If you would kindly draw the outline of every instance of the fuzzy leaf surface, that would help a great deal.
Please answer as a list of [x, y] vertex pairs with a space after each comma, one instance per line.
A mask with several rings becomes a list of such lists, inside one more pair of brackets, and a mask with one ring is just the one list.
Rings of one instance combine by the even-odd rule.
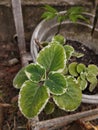
[[88, 73], [86, 77], [89, 82], [92, 83], [97, 81], [97, 79], [95, 75], [90, 73]]
[[85, 90], [88, 84], [88, 83], [85, 79], [81, 79], [81, 77], [77, 77], [79, 78], [77, 80], [81, 90]]
[[24, 116], [28, 118], [32, 118], [36, 116], [43, 110], [45, 106], [48, 101], [49, 97], [49, 95], [47, 87], [43, 86], [40, 86], [39, 88], [38, 84], [34, 83], [31, 81], [26, 81], [23, 85], [20, 91], [19, 96], [19, 105], [20, 109]]
[[55, 43], [63, 45], [65, 42], [65, 38], [61, 35], [57, 35], [53, 37], [52, 42]]
[[73, 76], [78, 76], [77, 69], [77, 62], [71, 62], [73, 63], [69, 64], [69, 73]]
[[92, 64], [91, 63], [88, 67], [88, 72], [97, 76], [98, 74], [98, 67], [96, 65]]
[[55, 107], [56, 106], [52, 103], [54, 102], [48, 102], [46, 105], [44, 110], [46, 114], [50, 114], [54, 111]]
[[44, 76], [45, 74], [45, 69], [41, 66], [37, 64], [30, 64], [25, 68], [25, 72], [28, 78], [29, 79], [36, 82], [40, 81]]
[[85, 54], [81, 53], [74, 51], [75, 52], [71, 55], [78, 58], [80, 58], [84, 56], [84, 55]]
[[77, 72], [80, 73], [85, 71], [86, 70], [86, 66], [82, 63], [81, 63], [77, 65]]
[[13, 86], [16, 88], [20, 89], [23, 83], [27, 80], [28, 80], [28, 79], [24, 71], [25, 71], [25, 67], [23, 68], [18, 72], [13, 81]]
[[79, 84], [75, 84], [77, 83], [72, 79], [74, 78], [71, 78], [67, 80], [68, 82], [68, 87], [66, 92], [62, 95], [58, 96], [54, 95], [53, 97], [54, 101], [57, 105], [58, 107], [66, 111], [72, 111], [78, 108], [81, 102], [82, 98], [82, 93], [78, 85]]
[[65, 45], [64, 47], [66, 55], [66, 58], [69, 59], [72, 55], [74, 51], [74, 48], [73, 47], [69, 45]]
[[46, 86], [47, 86], [52, 94], [56, 95], [60, 95], [66, 92], [66, 90], [67, 84], [64, 76], [59, 73], [54, 73], [52, 74], [53, 73], [49, 74], [49, 79], [46, 80], [45, 85]]
[[65, 66], [65, 59], [66, 57], [64, 49], [62, 46], [63, 45], [57, 44], [51, 44], [41, 50], [39, 53], [38, 57], [37, 58], [37, 62], [46, 69], [47, 72], [52, 71], [61, 71], [59, 72], [63, 71], [63, 70]]
[[90, 93], [91, 92], [94, 90], [98, 83], [97, 79], [95, 82], [94, 80], [94, 82], [90, 84], [89, 89]]

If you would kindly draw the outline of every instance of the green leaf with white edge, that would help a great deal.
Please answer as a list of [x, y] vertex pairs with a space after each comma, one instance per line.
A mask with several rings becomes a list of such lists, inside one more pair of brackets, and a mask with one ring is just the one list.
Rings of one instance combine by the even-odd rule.
[[50, 73], [47, 80], [45, 82], [45, 86], [47, 86], [52, 94], [56, 95], [60, 95], [66, 92], [67, 85], [65, 77], [61, 74], [59, 73]]
[[69, 45], [65, 45], [64, 47], [66, 55], [66, 58], [69, 59], [70, 59], [70, 58], [74, 52], [74, 48], [73, 47]]
[[89, 91], [92, 92], [94, 90], [98, 83], [97, 79], [96, 81], [95, 81], [89, 85]]
[[50, 114], [54, 112], [55, 106], [53, 102], [48, 102], [45, 107], [44, 110], [46, 114]]
[[81, 63], [77, 65], [77, 71], [78, 73], [85, 72], [86, 68], [86, 66], [82, 63]]
[[81, 72], [80, 75], [81, 79], [83, 80], [87, 79], [86, 78], [87, 73], [85, 72]]
[[84, 55], [85, 54], [81, 53], [74, 51], [75, 52], [71, 55], [77, 58], [80, 58], [84, 56]]
[[45, 47], [50, 43], [46, 41], [42, 41], [40, 44], [44, 47]]
[[58, 34], [59, 35], [55, 35], [52, 39], [52, 42], [55, 43], [63, 45], [64, 44], [66, 40], [62, 35]]
[[67, 73], [68, 75], [68, 67], [66, 66], [63, 71], [62, 74], [66, 75]]
[[85, 80], [81, 79], [81, 76], [80, 78], [79, 76], [77, 80], [81, 90], [85, 90], [88, 84], [88, 82], [84, 79]]
[[66, 58], [65, 52], [63, 46], [59, 44], [51, 44], [47, 46], [40, 51], [37, 58], [37, 62], [46, 69], [47, 72], [51, 71], [55, 71], [62, 72], [65, 66], [65, 62]]
[[89, 66], [88, 64], [88, 73], [89, 73], [93, 74], [97, 76], [98, 74], [98, 67], [95, 65], [94, 64], [90, 64]]
[[69, 72], [72, 76], [76, 76], [77, 77], [78, 76], [77, 69], [77, 62], [73, 62], [70, 64], [69, 65], [68, 69], [69, 67]]
[[27, 80], [28, 80], [28, 79], [24, 71], [25, 71], [25, 67], [21, 69], [16, 75], [13, 81], [13, 86], [18, 89], [20, 89], [23, 83]]
[[48, 91], [49, 91], [46, 86], [38, 86], [38, 84], [37, 83], [33, 83], [33, 82], [29, 80], [30, 81], [26, 81], [23, 85], [20, 91], [19, 95], [19, 99], [18, 104], [19, 102], [19, 107], [24, 116], [28, 118], [32, 118], [38, 115], [44, 108], [47, 103], [50, 96]]
[[98, 82], [96, 75], [92, 74], [93, 73], [88, 73], [86, 77], [89, 82], [90, 82], [89, 91], [92, 92], [95, 88], [97, 86]]
[[82, 98], [82, 93], [78, 85], [72, 77], [69, 77], [69, 79], [67, 79], [68, 85], [67, 91], [62, 95], [56, 96], [58, 95], [53, 95], [53, 99], [55, 103], [56, 103], [58, 107], [66, 111], [73, 111], [78, 108], [81, 102]]
[[96, 75], [89, 73], [88, 73], [86, 77], [89, 82], [92, 83], [97, 81], [97, 79]]
[[26, 65], [25, 72], [28, 78], [29, 79], [34, 82], [38, 82], [44, 78], [45, 76], [45, 69], [40, 65], [38, 64], [32, 64], [34, 63], [29, 64], [27, 67]]

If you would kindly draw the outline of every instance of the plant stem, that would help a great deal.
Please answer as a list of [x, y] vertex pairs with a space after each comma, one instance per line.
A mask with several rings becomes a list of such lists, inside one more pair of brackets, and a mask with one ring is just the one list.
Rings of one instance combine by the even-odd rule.
[[35, 43], [38, 45], [39, 49], [43, 49], [43, 47], [37, 39], [35, 39]]
[[62, 20], [59, 24], [57, 32], [55, 35], [59, 34], [60, 32], [62, 22]]

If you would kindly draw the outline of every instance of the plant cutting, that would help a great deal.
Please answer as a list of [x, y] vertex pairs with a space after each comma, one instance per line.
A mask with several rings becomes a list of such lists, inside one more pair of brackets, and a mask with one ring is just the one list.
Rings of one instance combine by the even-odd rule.
[[[60, 35], [56, 35], [58, 36], [54, 36], [51, 42], [48, 42], [48, 45], [41, 50], [38, 55], [35, 63], [32, 63], [21, 69], [18, 73], [14, 79], [13, 83], [14, 87], [20, 89], [19, 96], [18, 104], [21, 111], [24, 115], [24, 116], [28, 118], [32, 118], [38, 115], [44, 109], [48, 114], [54, 111], [54, 104], [56, 104], [59, 108], [64, 110], [67, 111], [73, 111], [79, 107], [81, 103], [82, 99], [82, 90], [84, 90], [88, 85], [88, 81], [91, 82], [90, 89], [91, 90], [93, 89], [92, 86], [93, 83], [96, 87], [96, 83], [98, 72], [98, 67], [95, 65], [89, 65], [87, 68], [84, 64], [80, 64], [73, 62], [74, 63], [69, 63], [71, 56], [75, 56], [76, 52], [78, 57], [80, 57], [84, 55], [75, 51], [73, 47], [69, 45], [65, 45], [65, 38]], [[52, 103], [51, 101], [52, 98]]]

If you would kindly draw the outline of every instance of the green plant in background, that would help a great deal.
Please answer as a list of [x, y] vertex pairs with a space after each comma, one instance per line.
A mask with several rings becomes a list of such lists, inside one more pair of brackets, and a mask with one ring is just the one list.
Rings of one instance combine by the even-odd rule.
[[[87, 82], [91, 82], [90, 89], [91, 90], [93, 90], [92, 86], [97, 84], [98, 67], [94, 65], [90, 65], [87, 67], [83, 64], [79, 64], [75, 62], [69, 64], [69, 60], [71, 56], [74, 56], [75, 51], [73, 47], [69, 45], [64, 45], [65, 41], [64, 37], [60, 35], [58, 35], [53, 37], [52, 41], [45, 47], [40, 51], [36, 60], [36, 63], [32, 63], [21, 69], [18, 73], [14, 79], [13, 83], [14, 87], [20, 89], [19, 96], [19, 102], [18, 100], [20, 110], [27, 118], [31, 118], [37, 116], [43, 110], [48, 114], [54, 111], [54, 103], [61, 109], [65, 110], [66, 111], [72, 111], [78, 108], [81, 103], [82, 97], [82, 90], [84, 90], [87, 86]], [[52, 98], [53, 102], [49, 102], [51, 101]], [[80, 57], [83, 56], [82, 54]]]
[[61, 22], [67, 19], [68, 19], [73, 22], [77, 22], [79, 19], [86, 20], [84, 21], [89, 22], [87, 18], [83, 15], [84, 10], [85, 11], [83, 7], [78, 6], [76, 7], [72, 7], [69, 9], [63, 14], [59, 12], [54, 8], [48, 5], [45, 5], [44, 10], [45, 8], [45, 11], [42, 15], [41, 17], [44, 19], [49, 20], [55, 18], [53, 17], [57, 17], [58, 22]]
[[83, 7], [78, 6], [76, 7], [72, 7], [66, 11], [65, 12], [63, 11], [64, 12], [59, 12], [54, 8], [48, 5], [45, 5], [44, 10], [45, 8], [45, 11], [42, 15], [41, 17], [46, 20], [49, 20], [54, 18], [57, 17], [57, 20], [59, 23], [57, 35], [59, 33], [61, 26], [62, 22], [65, 20], [69, 20], [76, 23], [78, 20], [82, 20], [88, 23], [89, 23], [89, 21], [83, 14], [84, 10], [85, 11]]

